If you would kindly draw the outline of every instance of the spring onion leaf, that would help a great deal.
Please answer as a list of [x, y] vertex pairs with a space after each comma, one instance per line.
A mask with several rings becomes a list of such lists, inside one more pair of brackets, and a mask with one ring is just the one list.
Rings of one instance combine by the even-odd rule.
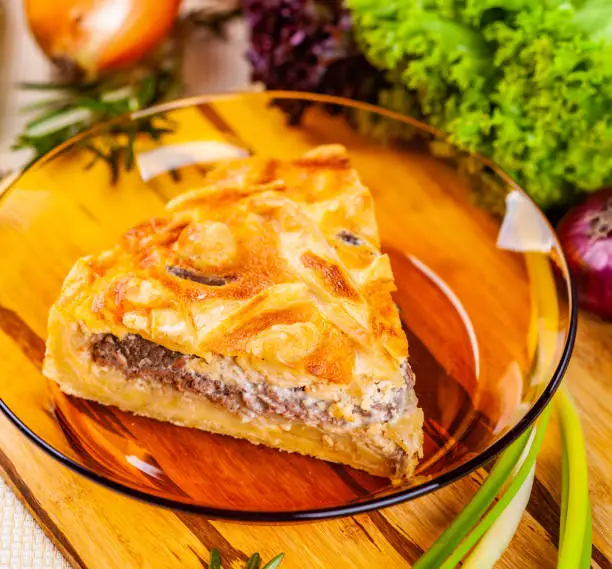
[[569, 488], [569, 463], [568, 456], [563, 447], [561, 454], [562, 456], [562, 476], [561, 501], [559, 543], [559, 550], [563, 549], [563, 543], [565, 535], [565, 529], [567, 521], [567, 512]]
[[536, 433], [530, 450], [528, 456], [507, 489], [496, 503], [476, 526], [466, 539], [455, 549], [444, 564], [441, 565], [441, 569], [451, 569], [456, 566], [501, 515], [511, 502], [527, 478], [534, 467], [536, 458], [543, 442], [551, 410], [549, 405], [543, 413], [536, 428]]
[[506, 509], [501, 514], [477, 545], [463, 564], [461, 569], [492, 569], [496, 563], [505, 551], [517, 530], [529, 500], [535, 476], [535, 463], [529, 472], [529, 474]]
[[562, 504], [563, 530], [560, 536], [560, 541], [558, 569], [573, 569], [577, 567], [584, 567], [583, 563], [586, 556], [590, 558], [592, 534], [588, 487], [588, 471], [584, 439], [581, 425], [576, 409], [570, 396], [566, 389], [560, 389], [556, 399], [557, 411], [559, 415], [563, 453], [566, 457], [567, 468], [563, 472], [566, 478], [564, 500]]
[[526, 431], [521, 437], [505, 450], [496, 463], [487, 479], [469, 503], [443, 534], [438, 538], [427, 552], [414, 564], [413, 569], [439, 569], [442, 563], [447, 557], [459, 544], [489, 507], [502, 487], [503, 487], [528, 443], [531, 431]]
[[55, 109], [42, 115], [36, 119], [28, 123], [25, 131], [27, 136], [34, 138], [41, 138], [57, 132], [71, 125], [78, 124], [85, 125], [91, 120], [91, 113], [85, 109], [65, 108], [63, 109]]
[[587, 525], [583, 547], [580, 569], [590, 569], [591, 565], [592, 551], [592, 519], [590, 505], [589, 503], [587, 514]]

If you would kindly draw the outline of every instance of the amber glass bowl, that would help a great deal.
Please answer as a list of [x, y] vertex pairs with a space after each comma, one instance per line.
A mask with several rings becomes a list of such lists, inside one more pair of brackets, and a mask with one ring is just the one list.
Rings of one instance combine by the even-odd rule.
[[[0, 394], [3, 412], [31, 439], [59, 461], [98, 483], [156, 504], [199, 512], [208, 516], [253, 521], [295, 521], [353, 514], [413, 499], [456, 480], [493, 458], [532, 423], [553, 396], [569, 361], [577, 322], [572, 286], [563, 252], [546, 218], [520, 188], [490, 162], [457, 151], [430, 128], [411, 119], [346, 100], [295, 93], [254, 93], [203, 97], [176, 102], [132, 116], [79, 137], [34, 164], [0, 194]], [[347, 147], [353, 163], [374, 196], [383, 247], [390, 258], [398, 289], [395, 295], [409, 340], [418, 396], [426, 418], [424, 456], [415, 478], [398, 486], [343, 466], [256, 446], [246, 442], [137, 417], [113, 408], [65, 396], [40, 373], [45, 345], [47, 315], [72, 264], [81, 256], [108, 248], [130, 227], [161, 212], [167, 199], [205, 183], [207, 171], [218, 160], [254, 154], [283, 158], [295, 157], [314, 146], [339, 142]], [[134, 131], [151, 126], [168, 130], [156, 141], [145, 135], [133, 135], [133, 153], [125, 151], [127, 127]], [[96, 152], [121, 154], [121, 168], [113, 173]], [[287, 110], [301, 120], [287, 121]]]

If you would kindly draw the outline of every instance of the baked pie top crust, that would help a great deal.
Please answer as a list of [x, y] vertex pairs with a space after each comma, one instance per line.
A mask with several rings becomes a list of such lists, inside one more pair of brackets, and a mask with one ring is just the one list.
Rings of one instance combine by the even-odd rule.
[[206, 187], [183, 194], [166, 205], [167, 213], [129, 230], [114, 249], [78, 260], [67, 278], [55, 310], [62, 311], [84, 325], [91, 334], [110, 333], [120, 337], [133, 333], [172, 350], [201, 357], [213, 353], [246, 358], [253, 365], [292, 372], [284, 380], [319, 386], [349, 386], [362, 391], [381, 381], [388, 389], [405, 386], [408, 346], [391, 293], [395, 287], [388, 256], [381, 254], [372, 197], [350, 165], [346, 150], [340, 145], [320, 146], [295, 161], [280, 161], [257, 157], [221, 164], [206, 179]]

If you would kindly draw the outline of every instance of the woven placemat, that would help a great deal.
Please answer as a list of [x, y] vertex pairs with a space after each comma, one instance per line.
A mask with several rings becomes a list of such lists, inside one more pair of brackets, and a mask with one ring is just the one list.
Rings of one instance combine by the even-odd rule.
[[70, 569], [70, 566], [5, 482], [0, 477], [0, 569]]

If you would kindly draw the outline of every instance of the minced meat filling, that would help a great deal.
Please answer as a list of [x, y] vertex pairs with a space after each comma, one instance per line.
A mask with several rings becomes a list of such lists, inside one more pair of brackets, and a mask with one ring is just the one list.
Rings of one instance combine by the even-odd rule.
[[[226, 383], [207, 374], [194, 371], [188, 364], [197, 357], [170, 350], [134, 334], [129, 334], [120, 339], [112, 334], [98, 335], [91, 346], [92, 360], [99, 365], [117, 368], [123, 372], [127, 378], [140, 378], [161, 384], [169, 385], [178, 390], [202, 395], [212, 402], [223, 406], [233, 412], [240, 412], [248, 416], [270, 413], [312, 424], [333, 424], [338, 426], [347, 425], [346, 421], [330, 415], [329, 410], [332, 401], [321, 400], [308, 395], [302, 387], [279, 387], [260, 382]], [[406, 410], [408, 403], [407, 389], [399, 388], [394, 390], [391, 402], [374, 406], [367, 411], [357, 405], [353, 406], [353, 412], [359, 419], [358, 424], [391, 420]], [[407, 366], [404, 373], [408, 384], [412, 374]]]

